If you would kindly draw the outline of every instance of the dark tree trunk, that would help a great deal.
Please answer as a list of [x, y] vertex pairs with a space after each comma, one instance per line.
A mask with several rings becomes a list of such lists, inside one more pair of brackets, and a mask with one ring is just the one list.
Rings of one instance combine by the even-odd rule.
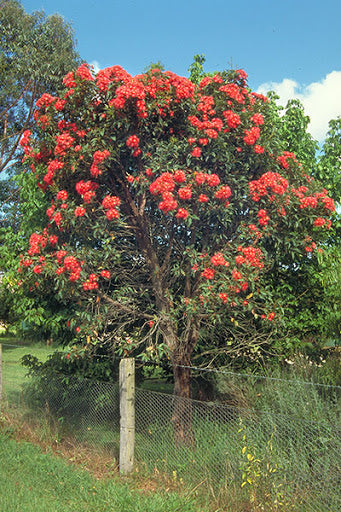
[[175, 441], [178, 446], [195, 446], [195, 437], [192, 426], [193, 414], [193, 409], [191, 399], [191, 359], [192, 353], [197, 343], [199, 335], [198, 323], [193, 318], [188, 320], [186, 335], [182, 341], [178, 340], [177, 348], [174, 350], [172, 359], [174, 376], [174, 391], [175, 403], [174, 412], [172, 420], [174, 425], [175, 433]]
[[173, 362], [174, 380], [174, 411], [172, 419], [174, 427], [175, 442], [177, 446], [195, 446], [195, 438], [192, 426], [193, 413], [191, 399], [191, 370], [187, 366], [189, 361], [183, 358], [174, 358]]

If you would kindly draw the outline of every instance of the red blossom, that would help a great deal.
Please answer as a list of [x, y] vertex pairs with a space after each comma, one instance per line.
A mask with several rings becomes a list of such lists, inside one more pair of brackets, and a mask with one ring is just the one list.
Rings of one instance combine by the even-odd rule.
[[191, 153], [192, 156], [198, 158], [201, 156], [201, 148], [199, 147], [195, 147]]
[[207, 176], [207, 181], [208, 185], [212, 187], [216, 186], [220, 184], [220, 179], [218, 175], [216, 174], [211, 174]]
[[174, 181], [176, 181], [178, 183], [182, 183], [186, 181], [186, 176], [184, 172], [185, 171], [180, 170], [176, 170], [174, 173]]
[[314, 222], [314, 225], [319, 227], [324, 225], [326, 223], [326, 219], [319, 217], [317, 217]]
[[263, 125], [264, 123], [264, 119], [262, 115], [263, 114], [257, 113], [251, 117], [252, 122], [257, 125]]
[[68, 199], [68, 195], [67, 191], [63, 190], [62, 190], [58, 192], [56, 198], [57, 200], [66, 201]]
[[136, 149], [138, 147], [140, 140], [136, 135], [132, 135], [127, 139], [126, 143], [127, 147], [134, 148]]
[[189, 213], [186, 209], [182, 208], [179, 208], [176, 215], [176, 218], [182, 219], [186, 219], [188, 217]]
[[215, 269], [205, 268], [203, 272], [201, 274], [203, 277], [209, 280], [213, 279], [215, 274]]
[[224, 200], [228, 199], [231, 195], [231, 190], [229, 186], [225, 185], [224, 185], [217, 190], [215, 194], [215, 198], [219, 199]]
[[229, 128], [237, 128], [237, 127], [241, 122], [240, 116], [236, 113], [230, 110], [225, 110], [227, 111], [223, 111], [223, 115]]
[[255, 153], [259, 154], [263, 154], [264, 152], [264, 147], [263, 147], [259, 145], [255, 145], [254, 148]]
[[74, 215], [77, 217], [80, 217], [85, 215], [86, 211], [84, 207], [79, 206], [77, 207], [76, 207], [74, 211]]
[[121, 201], [119, 197], [117, 196], [112, 196], [109, 195], [105, 196], [102, 202], [102, 206], [106, 209], [109, 209], [114, 208], [120, 205]]
[[253, 127], [249, 130], [244, 130], [245, 135], [243, 139], [246, 144], [251, 145], [252, 145], [259, 139], [260, 135], [260, 129], [257, 127]]
[[178, 190], [178, 195], [181, 200], [186, 200], [191, 198], [192, 196], [192, 190], [188, 187], [183, 187]]
[[219, 252], [217, 252], [212, 256], [210, 262], [211, 260], [212, 265], [217, 266], [228, 266], [228, 262], [226, 262], [226, 261], [223, 254]]
[[110, 208], [112, 209], [107, 210], [106, 215], [107, 219], [110, 220], [118, 219], [119, 217], [119, 212], [114, 208]]
[[76, 72], [76, 76], [80, 77], [83, 80], [88, 81], [92, 81], [94, 80], [87, 64], [84, 63], [78, 68]]
[[203, 203], [205, 203], [209, 201], [209, 198], [204, 194], [200, 194], [198, 198], [198, 202]]

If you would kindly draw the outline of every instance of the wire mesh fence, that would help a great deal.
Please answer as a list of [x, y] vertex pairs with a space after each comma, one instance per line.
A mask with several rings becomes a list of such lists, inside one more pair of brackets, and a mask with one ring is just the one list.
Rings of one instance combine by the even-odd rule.
[[[336, 512], [341, 509], [341, 458], [340, 387], [316, 386], [309, 383], [249, 377], [231, 374], [217, 374], [215, 383], [220, 393], [214, 400], [206, 401], [175, 397], [171, 394], [137, 388], [135, 396], [135, 468], [150, 474], [161, 473], [188, 485], [205, 487], [216, 497], [220, 496], [233, 511], [263, 511]], [[32, 379], [16, 397], [16, 403], [28, 416], [48, 418], [58, 425], [64, 436], [72, 436], [75, 442], [94, 447], [118, 460], [120, 438], [119, 383], [96, 381], [56, 374], [45, 378]], [[12, 401], [4, 383], [5, 400]], [[181, 426], [177, 424], [181, 414]]]

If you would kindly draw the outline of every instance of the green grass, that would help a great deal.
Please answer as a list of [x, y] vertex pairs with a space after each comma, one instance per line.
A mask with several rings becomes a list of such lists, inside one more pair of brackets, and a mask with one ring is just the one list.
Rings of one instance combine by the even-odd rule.
[[53, 510], [55, 512], [180, 512], [205, 512], [191, 500], [174, 493], [143, 494], [135, 490], [130, 490], [128, 486], [116, 481], [96, 480], [85, 471], [72, 467], [61, 459], [48, 454], [43, 454], [38, 447], [26, 442], [19, 443], [0, 434], [0, 458], [3, 462], [0, 466], [0, 512], [44, 512]]
[[2, 370], [3, 392], [7, 400], [11, 403], [18, 403], [19, 398], [22, 391], [23, 384], [29, 380], [26, 378], [27, 369], [21, 365], [21, 358], [27, 354], [31, 354], [37, 357], [44, 362], [49, 355], [56, 349], [42, 344], [24, 345], [21, 341], [11, 337], [1, 337], [0, 342], [2, 345]]

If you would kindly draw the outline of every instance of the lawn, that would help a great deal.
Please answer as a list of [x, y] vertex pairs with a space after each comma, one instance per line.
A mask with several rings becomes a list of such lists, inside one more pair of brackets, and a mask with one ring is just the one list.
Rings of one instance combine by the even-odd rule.
[[174, 493], [161, 492], [151, 493], [144, 490], [131, 490], [122, 480], [97, 480], [86, 471], [73, 467], [65, 461], [50, 454], [43, 454], [39, 447], [26, 442], [17, 442], [0, 434], [0, 458], [3, 462], [0, 466], [0, 512], [45, 512], [53, 510], [53, 512], [180, 512], [204, 512], [204, 509], [199, 509], [190, 498]]
[[0, 342], [2, 345], [2, 373], [3, 393], [10, 404], [18, 403], [22, 389], [22, 385], [27, 381], [27, 369], [21, 365], [21, 358], [27, 354], [31, 354], [35, 356], [40, 360], [45, 361], [49, 354], [53, 352], [55, 348], [46, 346], [46, 345], [37, 343], [33, 345], [27, 345], [15, 338], [8, 338], [0, 337]]

